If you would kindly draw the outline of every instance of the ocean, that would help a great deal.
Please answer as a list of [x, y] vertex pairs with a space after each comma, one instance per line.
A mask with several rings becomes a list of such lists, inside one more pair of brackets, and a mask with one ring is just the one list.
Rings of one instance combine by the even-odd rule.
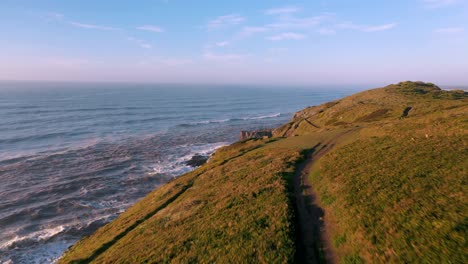
[[209, 155], [217, 149], [238, 140], [240, 131], [276, 127], [287, 122], [295, 112], [308, 106], [319, 104], [354, 93], [356, 89], [344, 87], [325, 88], [271, 87], [207, 85], [79, 83], [25, 82], [0, 82], [0, 263], [52, 263], [73, 243], [116, 217], [126, 209], [148, 193], [169, 180], [193, 169], [185, 164], [195, 154]]

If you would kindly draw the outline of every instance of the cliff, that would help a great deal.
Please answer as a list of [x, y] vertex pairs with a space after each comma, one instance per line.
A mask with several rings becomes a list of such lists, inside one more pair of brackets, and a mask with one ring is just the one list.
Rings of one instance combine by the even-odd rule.
[[[296, 113], [290, 122], [274, 130], [271, 138], [248, 139], [218, 150], [208, 163], [193, 171], [179, 177], [151, 193], [113, 221], [77, 243], [64, 254], [58, 263], [186, 263], [190, 262], [247, 263], [282, 263], [300, 261], [304, 251], [313, 251], [315, 259], [306, 259], [315, 264], [326, 258], [333, 261], [348, 263], [391, 263], [436, 262], [467, 263], [466, 242], [468, 207], [466, 200], [468, 158], [467, 143], [468, 99], [464, 91], [445, 91], [434, 85], [418, 82], [404, 82], [363, 92], [339, 100], [308, 108]], [[301, 206], [316, 208], [321, 234], [308, 239], [307, 227], [301, 226]], [[311, 240], [313, 248], [303, 247]], [[298, 200], [308, 204], [299, 205]]]

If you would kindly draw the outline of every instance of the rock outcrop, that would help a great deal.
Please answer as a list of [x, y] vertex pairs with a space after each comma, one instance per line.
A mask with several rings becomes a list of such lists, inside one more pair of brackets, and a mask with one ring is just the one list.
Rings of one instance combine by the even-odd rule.
[[240, 134], [240, 141], [253, 138], [256, 139], [269, 138], [273, 136], [272, 131], [270, 130], [259, 130], [255, 131], [241, 131]]
[[186, 162], [186, 165], [193, 167], [198, 167], [204, 164], [208, 161], [209, 157], [210, 156], [200, 155], [196, 154], [198, 155], [194, 155], [191, 159]]

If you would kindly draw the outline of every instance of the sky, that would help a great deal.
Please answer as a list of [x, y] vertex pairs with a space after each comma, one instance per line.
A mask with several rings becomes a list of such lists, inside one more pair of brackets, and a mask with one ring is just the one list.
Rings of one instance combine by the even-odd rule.
[[446, 85], [468, 85], [468, 0], [318, 0], [300, 1], [278, 0], [242, 0], [230, 1], [208, 0], [141, 0], [137, 1], [109, 0], [0, 0], [0, 80], [36, 80], [183, 83], [276, 84], [323, 85], [348, 84], [385, 84], [408, 80], [420, 80]]

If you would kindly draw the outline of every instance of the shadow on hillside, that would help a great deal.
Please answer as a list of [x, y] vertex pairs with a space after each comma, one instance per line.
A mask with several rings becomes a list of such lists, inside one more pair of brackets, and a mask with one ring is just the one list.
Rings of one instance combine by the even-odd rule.
[[305, 192], [303, 198], [306, 203], [306, 208], [310, 217], [311, 223], [314, 223], [310, 226], [311, 230], [312, 228], [314, 248], [313, 246], [314, 254], [317, 261], [313, 263], [326, 263], [324, 254], [323, 249], [323, 245], [321, 241], [322, 238], [321, 235], [324, 229], [324, 221], [323, 221], [325, 213], [323, 209], [320, 206], [319, 208], [317, 198], [313, 193], [312, 186], [308, 185], [302, 185]]
[[295, 219], [296, 225], [296, 250], [295, 263], [326, 263], [326, 258], [323, 250], [322, 239], [322, 235], [324, 228], [324, 224], [323, 219], [324, 215], [324, 211], [318, 204], [317, 198], [311, 186], [307, 184], [303, 179], [307, 177], [310, 173], [312, 165], [316, 157], [320, 155], [321, 150], [324, 150], [328, 146], [320, 144], [318, 144], [306, 153], [306, 159], [299, 164], [296, 168], [294, 183], [295, 203], [295, 211], [296, 215]]
[[93, 252], [90, 256], [84, 259], [80, 259], [72, 261], [71, 263], [89, 263], [95, 260], [99, 256], [116, 243], [122, 238], [137, 227], [142, 223], [147, 220], [153, 216], [158, 212], [166, 207], [174, 201], [188, 189], [193, 185], [193, 181], [191, 181], [178, 192], [161, 205], [141, 219], [140, 219], [113, 238], [112, 240], [104, 244]]

